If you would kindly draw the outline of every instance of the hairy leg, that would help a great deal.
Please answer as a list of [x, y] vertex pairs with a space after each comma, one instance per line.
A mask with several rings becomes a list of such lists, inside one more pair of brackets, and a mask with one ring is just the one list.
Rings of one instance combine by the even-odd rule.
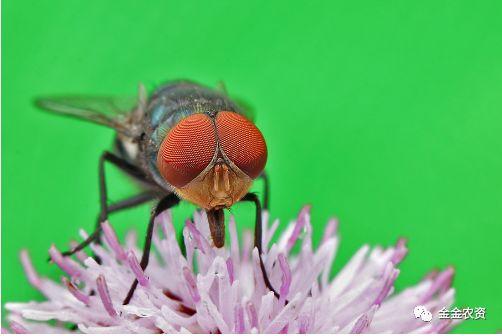
[[70, 256], [86, 247], [91, 243], [99, 239], [101, 232], [101, 223], [107, 219], [109, 214], [110, 213], [129, 208], [146, 202], [156, 197], [152, 194], [143, 194], [135, 196], [117, 203], [114, 205], [108, 206], [107, 201], [107, 191], [105, 169], [105, 163], [107, 162], [112, 164], [130, 176], [144, 182], [148, 182], [144, 173], [139, 168], [118, 156], [108, 151], [104, 151], [101, 156], [99, 162], [99, 179], [100, 201], [100, 213], [93, 233], [85, 240], [77, 246], [69, 251], [63, 253], [64, 256]]
[[261, 205], [259, 199], [256, 195], [252, 193], [247, 193], [240, 201], [245, 201], [254, 202], [256, 211], [255, 217], [255, 221], [254, 246], [257, 247], [259, 254], [260, 267], [263, 275], [264, 281], [266, 285], [274, 294], [279, 299], [279, 294], [272, 286], [269, 279], [267, 274], [265, 268], [262, 258], [262, 222]]
[[270, 181], [268, 175], [264, 170], [260, 175], [259, 178], [260, 176], [263, 180], [264, 186], [264, 191], [263, 208], [266, 210], [268, 210], [270, 205]]
[[[150, 254], [152, 238], [154, 227], [154, 221], [157, 216], [164, 211], [178, 204], [181, 200], [173, 193], [162, 198], [152, 212], [149, 222], [147, 230], [144, 244], [142, 257], [140, 263], [141, 268], [145, 270], [149, 262], [149, 258]], [[132, 298], [136, 289], [139, 281], [135, 279], [126, 297], [123, 302], [124, 305], [128, 304]]]
[[[152, 200], [157, 196], [153, 193], [149, 192], [144, 192], [146, 193], [139, 194], [110, 205], [108, 206], [107, 213], [108, 215], [112, 213], [127, 209], [147, 202]], [[102, 230], [101, 229], [102, 217], [98, 216], [95, 228], [92, 234], [79, 244], [70, 250], [63, 252], [63, 256], [70, 256], [86, 247], [94, 241], [99, 241]]]

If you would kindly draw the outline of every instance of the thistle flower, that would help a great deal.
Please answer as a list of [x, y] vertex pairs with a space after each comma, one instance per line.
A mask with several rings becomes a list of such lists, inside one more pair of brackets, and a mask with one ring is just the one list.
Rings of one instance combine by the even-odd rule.
[[[268, 213], [263, 212], [263, 258], [270, 281], [279, 294], [279, 299], [265, 285], [260, 267], [257, 248], [253, 249], [251, 233], [245, 232], [240, 247], [234, 218], [229, 220], [230, 244], [219, 250], [210, 244], [207, 218], [203, 212], [195, 212], [193, 221], [187, 220], [183, 233], [187, 255], [183, 254], [177, 241], [170, 212], [165, 212], [157, 217], [153, 243], [156, 251], [150, 259], [150, 264], [144, 273], [139, 266], [138, 257], [141, 253], [134, 232], [129, 232], [122, 246], [108, 222], [103, 223], [104, 245], [91, 245], [92, 250], [101, 260], [101, 265], [82, 251], [74, 259], [64, 258], [55, 246], [50, 247], [51, 259], [67, 274], [60, 283], [39, 276], [33, 268], [26, 251], [21, 252], [21, 260], [30, 283], [44, 295], [46, 300], [42, 302], [6, 303], [10, 330], [19, 333], [65, 333], [74, 325], [75, 332], [94, 333], [361, 333], [439, 333], [451, 329], [450, 320], [437, 320], [437, 311], [453, 304], [454, 290], [451, 286], [453, 271], [450, 267], [441, 272], [433, 272], [417, 285], [394, 295], [394, 282], [399, 273], [397, 266], [407, 253], [404, 240], [400, 239], [394, 247], [385, 248], [363, 246], [333, 279], [330, 274], [339, 242], [336, 220], [330, 220], [325, 229], [323, 238], [318, 248], [314, 249], [311, 241], [312, 229], [308, 207], [304, 207], [297, 218], [278, 236], [277, 243], [271, 243], [278, 226], [277, 220], [268, 226]], [[424, 305], [435, 316], [429, 323], [414, 317], [413, 310], [416, 305]], [[138, 280], [139, 285], [129, 306], [121, 304], [134, 278]], [[292, 248], [299, 244], [299, 253], [291, 254]]]

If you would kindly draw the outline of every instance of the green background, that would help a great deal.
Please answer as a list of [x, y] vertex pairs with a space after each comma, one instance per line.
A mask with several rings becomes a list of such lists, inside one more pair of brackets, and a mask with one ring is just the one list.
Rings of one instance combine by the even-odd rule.
[[[312, 203], [316, 239], [320, 237], [325, 222], [333, 214], [341, 219], [342, 246], [335, 265], [338, 270], [363, 243], [390, 245], [400, 236], [409, 238], [410, 253], [403, 263], [397, 284], [398, 290], [419, 281], [430, 269], [454, 264], [458, 306], [487, 307], [487, 321], [469, 321], [455, 330], [461, 332], [494, 332], [502, 328], [501, 262], [502, 164], [502, 1], [365, 1], [361, 2], [179, 1], [36, 1], [4, 0], [3, 5], [2, 148], [2, 302], [42, 298], [26, 282], [18, 260], [18, 250], [27, 246], [39, 271], [55, 278], [58, 272], [44, 261], [51, 242], [63, 249], [70, 238], [77, 237], [78, 228], [92, 229], [98, 209], [97, 165], [100, 152], [109, 148], [114, 132], [101, 127], [40, 112], [30, 103], [35, 96], [59, 93], [109, 94], [135, 94], [139, 80], [151, 90], [167, 79], [188, 78], [213, 86], [223, 79], [230, 93], [248, 101], [257, 110], [257, 123], [266, 137], [269, 149], [268, 169], [272, 184], [272, 216], [281, 218], [283, 225], [293, 218], [303, 204]], [[111, 218], [121, 234], [130, 226], [145, 229], [148, 205]], [[135, 191], [118, 172], [110, 173], [110, 198], [114, 201]], [[239, 204], [234, 210], [241, 227], [251, 226], [252, 206]], [[178, 224], [194, 207], [185, 204], [174, 211]]]

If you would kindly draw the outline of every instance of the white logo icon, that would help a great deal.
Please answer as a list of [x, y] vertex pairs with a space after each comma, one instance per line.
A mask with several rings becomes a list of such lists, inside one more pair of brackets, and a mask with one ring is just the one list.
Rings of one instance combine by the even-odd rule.
[[421, 318], [422, 321], [426, 322], [430, 322], [432, 319], [432, 314], [425, 306], [419, 305], [414, 308], [414, 312], [415, 318]]

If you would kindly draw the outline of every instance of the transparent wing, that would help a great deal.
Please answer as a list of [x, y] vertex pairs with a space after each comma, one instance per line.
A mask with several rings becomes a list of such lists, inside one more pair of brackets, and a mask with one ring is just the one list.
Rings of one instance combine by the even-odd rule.
[[256, 113], [254, 108], [248, 103], [239, 98], [235, 97], [232, 97], [232, 99], [237, 105], [244, 116], [245, 116], [251, 121], [255, 122], [256, 120]]
[[[251, 121], [255, 122], [256, 117], [256, 113], [254, 108], [248, 103], [239, 97], [231, 96], [232, 101], [236, 103], [239, 109], [239, 111]], [[219, 81], [216, 86], [216, 90], [228, 96], [228, 92], [225, 84], [223, 81]]]
[[59, 96], [55, 97], [43, 97], [36, 100], [36, 105], [44, 109], [54, 113], [82, 119], [112, 128], [127, 135], [131, 135], [132, 131], [132, 126], [129, 116], [134, 110], [138, 102], [138, 97], [116, 97], [94, 96]]

